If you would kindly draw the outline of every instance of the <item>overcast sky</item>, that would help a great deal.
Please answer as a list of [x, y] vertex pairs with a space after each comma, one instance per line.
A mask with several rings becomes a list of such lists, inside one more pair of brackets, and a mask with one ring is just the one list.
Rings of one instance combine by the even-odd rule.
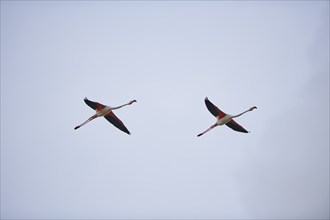
[[[329, 215], [329, 1], [95, 1], [1, 1], [1, 218], [62, 219], [174, 218], [252, 219], [296, 218], [301, 219], [328, 219]], [[103, 118], [99, 118], [77, 130], [72, 129], [95, 113], [83, 101], [84, 97], [111, 106], [121, 105], [133, 99], [138, 102], [115, 111], [116, 115], [123, 121], [132, 134], [128, 135], [116, 128]], [[259, 108], [240, 117], [235, 120], [252, 133], [237, 133], [226, 126], [219, 126], [201, 137], [196, 136], [217, 121], [203, 103], [206, 96], [223, 111], [230, 114], [237, 114], [255, 105]]]

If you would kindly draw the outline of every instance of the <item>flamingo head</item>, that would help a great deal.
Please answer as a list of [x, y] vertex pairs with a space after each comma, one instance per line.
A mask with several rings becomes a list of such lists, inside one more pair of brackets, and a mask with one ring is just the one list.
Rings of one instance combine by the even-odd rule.
[[252, 107], [248, 110], [252, 111], [253, 109], [257, 109], [257, 107], [255, 106]]
[[131, 104], [138, 101], [134, 100], [133, 100], [128, 103]]

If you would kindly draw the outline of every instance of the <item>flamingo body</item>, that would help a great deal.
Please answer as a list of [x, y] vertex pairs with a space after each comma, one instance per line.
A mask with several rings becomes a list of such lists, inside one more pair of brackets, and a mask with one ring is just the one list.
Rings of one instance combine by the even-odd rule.
[[205, 131], [197, 135], [198, 137], [204, 134], [212, 129], [217, 126], [226, 125], [232, 129], [239, 132], [247, 133], [249, 132], [245, 129], [235, 121], [232, 119], [238, 117], [247, 112], [257, 108], [256, 106], [251, 107], [251, 108], [244, 112], [240, 114], [236, 115], [231, 115], [227, 114], [222, 111], [216, 106], [211, 102], [209, 101], [207, 97], [205, 99], [205, 103], [207, 108], [213, 116], [215, 116], [217, 119], [216, 123], [209, 128]]
[[104, 116], [110, 113], [111, 111], [111, 107], [107, 106], [103, 107], [105, 108], [100, 109], [96, 109], [96, 113], [99, 117]]
[[84, 122], [81, 124], [75, 127], [74, 129], [77, 129], [94, 119], [98, 117], [103, 117], [116, 127], [122, 131], [128, 134], [130, 134], [129, 130], [126, 127], [122, 121], [114, 114], [112, 110], [121, 108], [122, 107], [127, 105], [131, 105], [134, 102], [136, 102], [136, 100], [133, 100], [126, 104], [116, 107], [112, 107], [104, 105], [100, 103], [91, 101], [87, 99], [87, 96], [84, 100], [87, 105], [96, 111], [96, 113]]
[[231, 115], [226, 115], [222, 117], [217, 117], [217, 120], [216, 124], [218, 125], [222, 125], [226, 124], [232, 120]]

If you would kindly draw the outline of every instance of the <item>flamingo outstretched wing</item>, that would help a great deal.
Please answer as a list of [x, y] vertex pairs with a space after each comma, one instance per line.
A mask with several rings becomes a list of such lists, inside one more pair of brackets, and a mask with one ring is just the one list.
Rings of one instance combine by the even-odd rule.
[[104, 108], [106, 106], [100, 103], [91, 101], [86, 98], [88, 97], [85, 97], [84, 100], [86, 104], [90, 107], [95, 110], [99, 110]]
[[225, 116], [226, 114], [223, 112], [216, 106], [211, 102], [209, 101], [207, 97], [205, 99], [205, 103], [207, 108], [211, 113], [213, 115], [216, 117], [221, 118]]
[[111, 112], [104, 116], [106, 119], [107, 120], [116, 127], [122, 131], [128, 134], [130, 134], [130, 133], [126, 127], [125, 126], [123, 122], [111, 111]]
[[247, 133], [249, 132], [240, 125], [232, 119], [227, 123], [226, 124], [227, 126], [234, 130], [240, 132]]

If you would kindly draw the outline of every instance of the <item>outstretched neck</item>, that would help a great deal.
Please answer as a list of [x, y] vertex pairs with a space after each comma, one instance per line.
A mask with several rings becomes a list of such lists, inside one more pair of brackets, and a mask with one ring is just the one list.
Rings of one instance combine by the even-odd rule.
[[111, 107], [112, 110], [118, 109], [128, 105], [130, 104], [128, 103], [115, 107]]
[[252, 110], [249, 110], [251, 109], [247, 110], [237, 115], [232, 116], [232, 118], [235, 118], [240, 116]]
[[132, 100], [134, 101], [131, 101], [125, 104], [115, 107], [111, 107], [111, 110], [113, 110], [121, 108], [125, 106], [130, 105], [134, 102], [136, 102], [136, 100]]

